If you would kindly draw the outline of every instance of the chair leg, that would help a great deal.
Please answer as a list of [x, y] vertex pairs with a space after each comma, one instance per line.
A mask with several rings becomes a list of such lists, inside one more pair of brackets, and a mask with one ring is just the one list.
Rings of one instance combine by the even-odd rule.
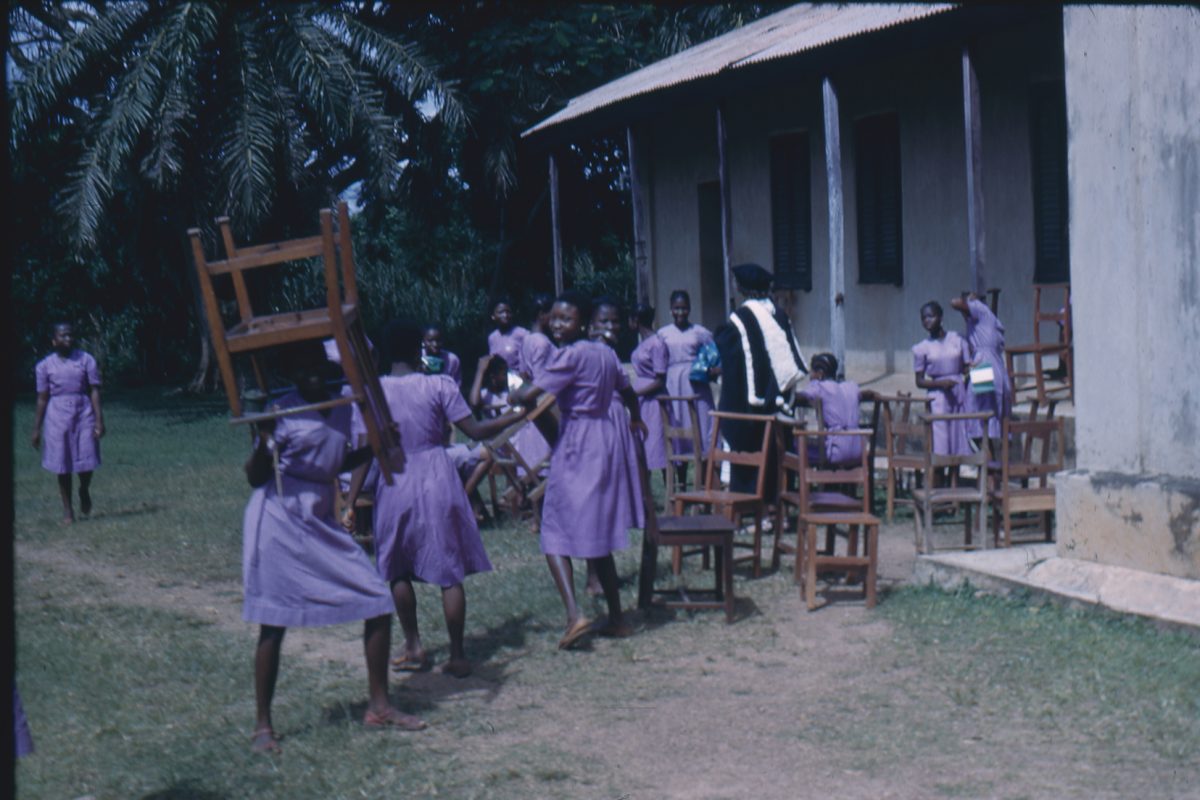
[[657, 553], [658, 549], [655, 543], [651, 541], [650, 536], [643, 532], [643, 540], [638, 589], [638, 608], [644, 610], [651, 606], [653, 594], [653, 584], [657, 568]]
[[923, 535], [924, 539], [921, 552], [926, 553], [932, 552], [933, 550], [930, 540], [932, 534], [933, 520], [933, 504], [928, 498], [924, 504], [922, 512], [924, 518]]
[[[971, 547], [973, 543], [972, 530], [972, 506], [969, 504], [964, 504], [964, 538], [966, 547]], [[980, 541], [980, 547], [984, 547], [984, 542]]]
[[727, 541], [726, 543], [715, 548], [718, 568], [720, 572], [720, 579], [725, 607], [726, 620], [727, 624], [733, 623], [735, 614], [735, 601], [733, 589], [732, 550], [732, 541]]
[[771, 562], [771, 568], [774, 572], [779, 569], [781, 561], [780, 539], [782, 532], [785, 518], [784, 503], [781, 497], [776, 503], [776, 507], [774, 517], [774, 532]]
[[894, 521], [896, 485], [896, 479], [895, 470], [890, 467], [887, 468], [886, 491], [886, 518], [889, 523]]
[[754, 555], [753, 574], [755, 578], [761, 577], [761, 558], [762, 530], [763, 512], [761, 506], [755, 510]]
[[817, 561], [816, 546], [817, 531], [815, 526], [805, 526], [804, 541], [804, 578], [803, 589], [807, 608], [810, 612], [816, 609], [816, 586], [817, 572], [816, 565]]
[[879, 526], [875, 524], [866, 526], [866, 540], [864, 544], [867, 549], [867, 563], [865, 587], [866, 608], [874, 608], [876, 604], [877, 557]]

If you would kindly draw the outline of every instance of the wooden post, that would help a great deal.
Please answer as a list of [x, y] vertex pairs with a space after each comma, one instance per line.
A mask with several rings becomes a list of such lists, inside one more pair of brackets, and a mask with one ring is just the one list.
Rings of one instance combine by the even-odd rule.
[[845, 329], [844, 306], [845, 277], [844, 270], [844, 209], [840, 133], [839, 107], [836, 90], [827, 76], [822, 82], [823, 108], [828, 205], [830, 340], [832, 350], [839, 363], [839, 370], [844, 376], [845, 364]]
[[644, 178], [644, 165], [632, 126], [628, 126], [626, 130], [633, 222], [633, 254], [635, 269], [636, 294], [638, 302], [650, 304], [655, 294], [650, 254], [652, 244], [647, 209], [646, 186]]
[[555, 291], [556, 296], [564, 292], [562, 240], [560, 222], [559, 189], [558, 169], [555, 156], [552, 152], [549, 157], [549, 182], [551, 209], [553, 268]]
[[969, 253], [972, 289], [981, 296], [985, 296], [986, 286], [985, 264], [986, 260], [984, 214], [982, 182], [981, 126], [978, 82], [968, 46], [962, 48], [963, 103], [967, 186], [967, 210]]
[[732, 229], [730, 197], [730, 186], [727, 155], [727, 136], [722, 103], [717, 106], [717, 132], [720, 199], [723, 271], [725, 288], [725, 301], [726, 313], [734, 311], [736, 298], [731, 265]]

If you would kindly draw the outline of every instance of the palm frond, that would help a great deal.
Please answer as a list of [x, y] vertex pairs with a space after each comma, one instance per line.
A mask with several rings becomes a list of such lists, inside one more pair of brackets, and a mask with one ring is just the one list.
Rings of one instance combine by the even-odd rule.
[[[352, 102], [356, 124], [355, 131], [366, 143], [365, 154], [371, 162], [368, 182], [380, 196], [390, 196], [397, 188], [400, 172], [398, 150], [399, 139], [395, 120], [383, 110], [382, 94], [377, 90], [366, 88], [354, 95]], [[365, 88], [371, 86], [365, 74], [359, 78]]]
[[327, 32], [313, 23], [304, 9], [293, 7], [283, 11], [280, 40], [273, 49], [275, 55], [283, 59], [282, 69], [290, 78], [290, 84], [321, 122], [322, 127], [338, 138], [348, 136], [353, 125], [353, 115], [350, 109], [350, 100], [355, 90], [353, 81], [354, 69], [344, 53], [336, 46]]
[[272, 159], [276, 121], [267, 73], [261, 62], [265, 57], [264, 43], [257, 38], [252, 21], [243, 19], [235, 23], [235, 68], [231, 74], [236, 82], [232, 89], [228, 111], [228, 125], [218, 145], [218, 160], [221, 176], [226, 188], [228, 212], [241, 226], [250, 227], [270, 209], [273, 192], [273, 176]]
[[11, 137], [14, 145], [23, 139], [29, 127], [51, 106], [61, 99], [63, 93], [84, 71], [93, 60], [102, 54], [121, 50], [121, 44], [127, 32], [145, 15], [149, 7], [144, 3], [112, 3], [90, 23], [67, 29], [73, 32], [64, 38], [59, 46], [25, 70], [21, 78], [12, 85]]
[[344, 12], [330, 10], [317, 16], [316, 21], [337, 38], [363, 64], [410, 100], [418, 101], [428, 97], [438, 109], [447, 127], [458, 128], [466, 123], [466, 115], [455, 82], [441, 79], [435, 64], [425, 58], [415, 43], [398, 41], [366, 25], [360, 20]]

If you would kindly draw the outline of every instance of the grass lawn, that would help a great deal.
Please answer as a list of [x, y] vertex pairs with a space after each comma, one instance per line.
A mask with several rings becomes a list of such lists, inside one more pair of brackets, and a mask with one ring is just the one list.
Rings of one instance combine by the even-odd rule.
[[[514, 523], [487, 529], [483, 536], [496, 571], [468, 580], [468, 653], [478, 664], [476, 675], [461, 681], [430, 672], [393, 679], [396, 704], [429, 720], [431, 729], [417, 734], [374, 733], [360, 727], [367, 688], [357, 625], [288, 631], [274, 717], [286, 752], [279, 758], [252, 756], [247, 748], [253, 720], [252, 653], [255, 629], [240, 621], [241, 514], [248, 492], [240, 467], [248, 447], [246, 430], [227, 426], [223, 402], [175, 397], [150, 389], [108, 396], [104, 464], [95, 477], [93, 518], [63, 528], [54, 483], [27, 444], [33, 401], [17, 404], [16, 482], [18, 681], [38, 751], [17, 766], [22, 798], [349, 798], [398, 796], [495, 797], [1200, 797], [1200, 640], [1099, 613], [892, 585], [872, 612], [849, 600], [806, 614], [786, 571], [755, 580], [738, 573], [739, 620], [727, 627], [720, 613], [639, 617], [639, 634], [625, 641], [598, 640], [578, 653], [556, 651], [563, 613], [534, 537]], [[419, 587], [422, 632], [436, 660], [445, 660], [445, 636], [437, 590]], [[635, 546], [618, 557], [627, 605], [634, 603]], [[897, 523], [884, 536], [911, 539], [910, 525]]]

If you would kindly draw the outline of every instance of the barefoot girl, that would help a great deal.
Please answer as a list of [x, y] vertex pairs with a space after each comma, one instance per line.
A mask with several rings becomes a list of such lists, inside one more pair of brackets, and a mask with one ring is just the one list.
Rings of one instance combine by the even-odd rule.
[[[683, 396], [695, 395], [700, 425], [700, 441], [703, 454], [707, 452], [711, 428], [710, 413], [714, 407], [712, 391], [709, 382], [692, 381], [690, 375], [693, 365], [702, 346], [713, 341], [712, 333], [702, 326], [690, 322], [690, 297], [685, 290], [675, 290], [670, 296], [670, 307], [673, 323], [660, 328], [658, 333], [667, 344], [669, 357], [666, 384], [668, 395]], [[682, 403], [674, 403], [671, 422], [674, 427], [689, 428], [691, 423], [686, 406]], [[675, 442], [676, 453], [691, 453], [691, 444], [686, 442]], [[686, 474], [686, 464], [681, 464], [681, 472]]]
[[[964, 377], [970, 363], [969, 346], [955, 331], [948, 331], [942, 326], [943, 310], [936, 301], [931, 301], [922, 306], [920, 314], [923, 325], [929, 336], [912, 347], [916, 386], [927, 390], [931, 401], [931, 414], [968, 413], [968, 390]], [[962, 455], [971, 453], [967, 424], [961, 420], [938, 421], [933, 424], [933, 449], [935, 454]]]
[[73, 348], [73, 327], [67, 323], [56, 323], [53, 328], [52, 345], [55, 351], [36, 364], [36, 384], [38, 395], [31, 446], [42, 449], [42, 467], [57, 474], [64, 523], [74, 523], [72, 503], [72, 473], [79, 473], [80, 510], [86, 517], [92, 510], [90, 487], [93, 470], [101, 464], [99, 442], [105, 431], [100, 396], [101, 379], [96, 361], [89, 353]]
[[[511, 411], [485, 421], [477, 421], [450, 377], [420, 373], [421, 333], [415, 326], [395, 321], [388, 328], [386, 339], [391, 361], [391, 374], [381, 377], [381, 385], [405, 450], [406, 470], [394, 476], [392, 485], [376, 483], [374, 529], [379, 574], [390, 583], [396, 611], [404, 631], [405, 645], [391, 662], [397, 670], [420, 671], [431, 665], [419, 634], [414, 580], [441, 587], [443, 608], [450, 641], [449, 658], [442, 668], [445, 674], [464, 678], [472, 672], [463, 645], [466, 606], [463, 581], [466, 576], [491, 569], [468, 498], [454, 466], [443, 447], [442, 432], [449, 421], [474, 440], [491, 437], [522, 417]], [[356, 498], [357, 486], [351, 486], [351, 503]]]
[[640, 342], [633, 352], [630, 359], [635, 372], [632, 388], [638, 396], [641, 418], [647, 429], [645, 451], [648, 468], [666, 470], [667, 466], [665, 441], [662, 424], [662, 417], [656, 397], [665, 391], [669, 359], [667, 344], [653, 328], [655, 309], [645, 304], [638, 304], [629, 318], [630, 326], [638, 331]]
[[491, 317], [497, 328], [488, 335], [488, 354], [503, 356], [512, 371], [519, 374], [522, 370], [521, 353], [524, 340], [529, 331], [523, 327], [515, 325], [513, 307], [510, 299], [506, 296], [502, 296], [493, 301]]
[[[426, 723], [393, 707], [388, 698], [387, 675], [392, 597], [363, 550], [339, 527], [334, 517], [334, 480], [338, 473], [366, 462], [372, 454], [370, 448], [351, 449], [351, 407], [298, 412], [260, 426], [256, 447], [246, 465], [247, 478], [255, 489], [246, 507], [243, 526], [244, 620], [262, 625], [255, 656], [256, 725], [251, 745], [255, 752], [279, 752], [280, 744], [272, 725], [271, 709], [284, 635], [289, 626], [320, 626], [365, 619], [363, 640], [368, 672], [369, 700], [363, 724], [370, 728], [423, 729]], [[292, 347], [284, 351], [285, 371], [295, 382], [296, 389], [279, 400], [275, 407], [286, 409], [330, 400], [324, 379], [330, 367], [318, 342]]]
[[588, 299], [569, 291], [556, 300], [550, 320], [551, 331], [559, 347], [528, 384], [517, 391], [513, 402], [532, 406], [543, 393], [555, 394], [562, 416], [560, 435], [554, 447], [546, 491], [540, 537], [541, 547], [565, 606], [568, 626], [558, 645], [564, 649], [574, 646], [590, 630], [590, 622], [581, 614], [575, 598], [571, 557], [594, 561], [610, 614], [601, 634], [624, 636], [632, 632], [622, 617], [618, 579], [612, 552], [627, 546], [627, 530], [634, 525], [641, 499], [631, 491], [625, 463], [618, 459], [618, 431], [607, 411], [616, 391], [620, 393], [638, 430], [644, 433], [635, 396], [613, 350], [585, 338], [590, 311]]

